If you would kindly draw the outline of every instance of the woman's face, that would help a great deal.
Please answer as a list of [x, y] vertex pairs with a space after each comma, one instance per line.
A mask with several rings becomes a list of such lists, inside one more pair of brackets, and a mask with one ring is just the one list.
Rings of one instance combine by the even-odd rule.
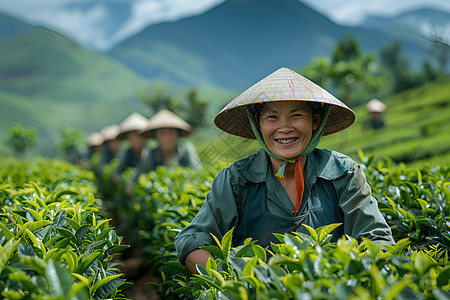
[[178, 132], [176, 129], [172, 128], [160, 128], [162, 129], [157, 129], [155, 133], [156, 138], [162, 151], [174, 151], [176, 147], [178, 138]]
[[127, 134], [128, 141], [129, 139], [131, 146], [132, 150], [133, 149], [136, 151], [140, 151], [144, 145], [147, 139], [140, 135], [138, 131], [132, 131]]
[[313, 116], [310, 108], [305, 103], [297, 101], [280, 101], [278, 102], [270, 102], [265, 105], [260, 116], [260, 128], [264, 141], [271, 152], [282, 159], [291, 160], [299, 156], [307, 146], [311, 138], [313, 130], [316, 130], [319, 125], [322, 117], [318, 114]]

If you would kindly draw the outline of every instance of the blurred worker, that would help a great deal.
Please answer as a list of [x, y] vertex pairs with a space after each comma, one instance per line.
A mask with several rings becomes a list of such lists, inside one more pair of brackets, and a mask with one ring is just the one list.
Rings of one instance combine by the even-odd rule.
[[125, 119], [120, 125], [120, 133], [118, 137], [121, 139], [127, 139], [130, 144], [129, 148], [123, 153], [119, 159], [120, 160], [118, 168], [114, 171], [113, 180], [116, 184], [120, 182], [121, 178], [120, 174], [128, 168], [135, 168], [138, 164], [141, 159], [146, 157], [148, 151], [145, 146], [146, 142], [146, 138], [140, 134], [142, 130], [144, 130], [148, 124], [148, 119], [139, 113], [134, 112]]
[[378, 99], [372, 99], [367, 103], [366, 108], [370, 115], [370, 119], [367, 122], [367, 126], [364, 126], [375, 130], [383, 128], [386, 126], [386, 122], [384, 117], [384, 113], [388, 107]]
[[179, 139], [185, 137], [192, 133], [192, 127], [182, 119], [167, 109], [163, 109], [153, 116], [149, 121], [146, 127], [141, 133], [142, 137], [153, 138], [157, 140], [157, 146], [149, 151], [145, 161], [137, 168], [132, 181], [136, 182], [140, 174], [149, 172], [159, 166], [166, 166], [170, 167], [174, 166], [189, 167], [196, 169], [200, 168], [201, 164], [195, 148], [189, 141]]
[[103, 137], [99, 132], [95, 132], [88, 136], [86, 143], [87, 143], [87, 152], [86, 163], [85, 161], [86, 166], [85, 167], [89, 168], [94, 171], [95, 175], [98, 176], [100, 175], [100, 171], [99, 166], [100, 168], [101, 153], [103, 141]]
[[104, 140], [103, 144], [102, 155], [102, 163], [101, 161], [102, 166], [110, 163], [113, 159], [118, 157], [120, 150], [121, 144], [121, 140], [119, 137], [120, 131], [120, 127], [117, 125], [111, 125], [103, 128], [100, 132], [102, 135]]

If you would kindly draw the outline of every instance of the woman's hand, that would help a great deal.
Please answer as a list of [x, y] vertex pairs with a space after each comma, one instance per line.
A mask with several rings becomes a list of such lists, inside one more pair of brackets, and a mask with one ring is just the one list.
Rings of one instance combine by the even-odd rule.
[[211, 257], [212, 259], [212, 255], [207, 251], [202, 249], [197, 249], [191, 252], [186, 256], [185, 263], [189, 270], [194, 274], [199, 274], [196, 268], [196, 264], [206, 267], [207, 260]]

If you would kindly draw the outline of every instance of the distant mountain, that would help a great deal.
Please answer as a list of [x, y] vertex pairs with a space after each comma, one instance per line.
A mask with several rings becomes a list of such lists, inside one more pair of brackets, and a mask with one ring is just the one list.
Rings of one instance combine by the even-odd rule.
[[[89, 133], [99, 130], [105, 126], [119, 123], [132, 112], [138, 111], [149, 117], [153, 112], [141, 102], [141, 96], [144, 91], [151, 96], [157, 87], [162, 87], [164, 92], [183, 100], [187, 93], [187, 87], [167, 82], [150, 80], [139, 76], [127, 67], [103, 54], [92, 51], [54, 31], [39, 27], [31, 27], [31, 29], [0, 41], [0, 153], [5, 152], [4, 141], [11, 126], [17, 122], [24, 126], [32, 126], [37, 129], [39, 142], [38, 151], [48, 153], [49, 149], [55, 150], [59, 139], [58, 129], [65, 125], [79, 127]], [[201, 98], [210, 96], [220, 103], [223, 99], [224, 91], [210, 88], [199, 93]]]
[[336, 24], [295, 0], [229, 0], [202, 15], [183, 19], [178, 21], [159, 24], [151, 26], [120, 44], [112, 50], [108, 54], [132, 68], [145, 77], [154, 78], [162, 78], [192, 85], [199, 85], [210, 83], [225, 87], [239, 89], [260, 78], [262, 74], [267, 74], [281, 66], [303, 65], [314, 55], [326, 55], [333, 44], [334, 38], [342, 32]]
[[421, 9], [409, 12], [408, 12], [395, 17], [381, 17], [369, 16], [365, 18], [359, 27], [379, 30], [387, 33], [393, 37], [398, 38], [405, 34], [409, 34], [415, 36], [419, 39], [428, 38], [430, 33], [434, 30], [440, 31], [441, 34], [446, 34], [446, 39], [450, 38], [450, 14], [444, 12], [431, 9]]
[[0, 43], [0, 88], [6, 91], [13, 92], [26, 96], [34, 96], [38, 94], [45, 97], [61, 101], [79, 101], [85, 103], [107, 99], [117, 102], [127, 96], [138, 87], [143, 87], [146, 81], [124, 66], [113, 60], [101, 54], [88, 50], [75, 42], [56, 32], [43, 28], [38, 28], [8, 39]]
[[[373, 29], [342, 27], [296, 0], [229, 0], [201, 15], [176, 21], [153, 25], [118, 45], [107, 53], [147, 78], [161, 78], [190, 85], [201, 85], [206, 83], [237, 90], [243, 89], [281, 66], [302, 68], [310, 62], [315, 55], [329, 56], [336, 42], [345, 32], [349, 32], [361, 40], [362, 47], [367, 51], [377, 51], [383, 44], [388, 43], [391, 39], [388, 33]], [[405, 48], [411, 49], [408, 55], [416, 57], [424, 54], [424, 45], [404, 38]]]
[[0, 11], [0, 40], [2, 40], [22, 33], [33, 30], [35, 27], [28, 24], [22, 21], [8, 15], [2, 14]]
[[151, 86], [149, 80], [143, 79], [121, 64], [101, 54], [86, 49], [80, 45], [53, 31], [43, 28], [34, 29], [0, 42], [0, 131], [2, 138], [6, 137], [6, 133], [14, 123], [18, 122], [24, 126], [33, 126], [38, 130], [39, 136], [45, 147], [54, 146], [58, 136], [58, 129], [65, 125], [77, 126], [89, 132], [99, 130], [105, 126], [118, 123], [135, 110], [146, 111], [139, 97], [139, 93]]

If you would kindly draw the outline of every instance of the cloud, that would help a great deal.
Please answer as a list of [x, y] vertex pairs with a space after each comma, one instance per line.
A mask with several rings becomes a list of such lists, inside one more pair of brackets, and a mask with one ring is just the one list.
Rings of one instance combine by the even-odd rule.
[[91, 46], [95, 48], [103, 48], [109, 45], [109, 37], [105, 36], [102, 24], [107, 17], [107, 10], [104, 4], [89, 5], [93, 2], [86, 0], [42, 0], [36, 1], [18, 0], [14, 0], [14, 5], [1, 5], [0, 9], [5, 12], [18, 17], [32, 25], [44, 26], [58, 31], [83, 44]]
[[439, 10], [450, 12], [450, 1], [434, 0], [399, 0], [395, 1], [389, 0], [346, 0], [345, 2], [341, 0], [328, 0], [324, 1], [308, 0], [299, 0], [302, 2], [323, 13], [337, 23], [343, 25], [357, 25], [363, 20], [365, 16], [372, 15], [390, 17], [392, 17], [404, 12], [422, 7], [435, 8]]
[[99, 4], [87, 9], [60, 10], [56, 12], [52, 11], [46, 11], [41, 15], [41, 19], [46, 20], [49, 24], [76, 39], [84, 44], [88, 44], [97, 48], [103, 48], [110, 43], [104, 33], [104, 29], [101, 25], [108, 16], [107, 10], [104, 5]]
[[132, 5], [130, 18], [112, 38], [110, 43], [116, 43], [127, 37], [136, 33], [150, 25], [162, 22], [175, 21], [188, 16], [201, 14], [211, 8], [224, 1], [224, 0], [154, 0], [143, 0], [139, 1], [135, 1]]
[[[167, 21], [174, 21], [184, 17], [201, 14], [226, 0], [4, 0], [0, 0], [0, 10], [17, 17], [33, 25], [47, 26], [60, 32], [84, 44], [100, 50], [106, 50], [115, 44], [137, 33], [150, 25]], [[450, 12], [450, 1], [436, 0], [399, 0], [395, 1], [389, 0], [300, 0], [300, 1], [324, 14], [338, 24], [351, 26], [356, 25], [367, 15], [392, 16], [413, 8], [418, 8], [423, 6], [434, 7], [440, 10]], [[118, 17], [117, 12], [123, 13]]]

